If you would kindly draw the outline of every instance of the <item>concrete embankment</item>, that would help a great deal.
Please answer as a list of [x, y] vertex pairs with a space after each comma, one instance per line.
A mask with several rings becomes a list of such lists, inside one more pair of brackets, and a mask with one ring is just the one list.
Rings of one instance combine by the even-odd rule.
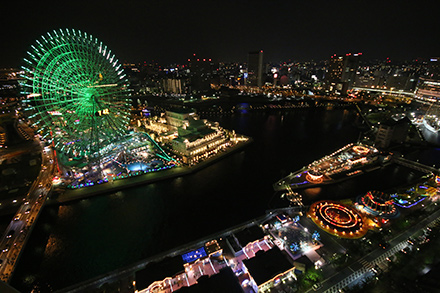
[[97, 195], [117, 192], [117, 191], [132, 187], [151, 183], [183, 176], [195, 173], [225, 157], [242, 149], [254, 141], [249, 137], [248, 140], [240, 143], [212, 157], [193, 166], [179, 166], [169, 169], [128, 178], [113, 181], [98, 185], [91, 186], [78, 189], [69, 189], [62, 193], [46, 201], [46, 205], [53, 205], [66, 203], [86, 198]]

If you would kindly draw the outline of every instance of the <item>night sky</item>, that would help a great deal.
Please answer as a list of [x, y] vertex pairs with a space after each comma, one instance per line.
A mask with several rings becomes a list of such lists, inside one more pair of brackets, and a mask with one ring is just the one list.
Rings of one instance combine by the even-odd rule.
[[439, 17], [440, 1], [347, 1], [343, 0], [297, 1], [264, 1], [260, 0], [246, 1], [234, 0], [212, 1], [173, 1], [169, 0], [83, 1], [22, 1], [9, 0], [1, 2], [0, 11], [1, 34], [0, 51], [0, 67], [18, 67], [28, 48], [43, 33], [60, 28], [71, 28], [83, 30], [97, 38], [109, 47], [121, 61], [135, 62], [156, 60], [160, 63], [183, 63], [195, 53], [201, 58], [211, 58], [216, 61], [232, 61], [245, 62], [249, 51], [264, 49], [265, 61], [310, 60], [328, 59], [334, 53], [362, 52], [365, 59], [386, 58], [402, 60], [423, 57], [440, 56]]

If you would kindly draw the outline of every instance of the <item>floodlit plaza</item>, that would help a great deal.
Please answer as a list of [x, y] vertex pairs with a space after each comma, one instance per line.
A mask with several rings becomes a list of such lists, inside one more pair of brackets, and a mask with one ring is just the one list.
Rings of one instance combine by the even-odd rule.
[[293, 219], [288, 219], [283, 215], [281, 215], [265, 225], [265, 229], [274, 237], [275, 241], [279, 248], [285, 251], [294, 259], [300, 258], [305, 253], [309, 251], [318, 249], [323, 245], [319, 242], [320, 236], [317, 231], [309, 231], [299, 223], [300, 215], [297, 216]]

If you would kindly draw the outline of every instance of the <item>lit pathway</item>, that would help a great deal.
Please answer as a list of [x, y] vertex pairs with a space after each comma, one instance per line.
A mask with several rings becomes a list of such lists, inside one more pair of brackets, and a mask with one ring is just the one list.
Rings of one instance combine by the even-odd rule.
[[29, 237], [52, 186], [53, 173], [55, 168], [52, 163], [53, 158], [52, 151], [42, 153], [42, 169], [30, 189], [26, 197], [26, 202], [21, 205], [12, 219], [0, 241], [0, 259], [2, 262], [0, 269], [0, 279], [5, 282], [9, 282], [13, 273], [22, 251]]
[[[197, 284], [197, 279], [206, 275], [211, 276], [218, 273], [220, 270], [228, 265], [224, 262], [220, 263], [208, 257], [202, 260], [199, 260], [192, 264], [185, 267], [185, 272], [184, 272], [172, 278], [167, 278], [164, 283], [166, 284], [162, 290], [157, 287], [153, 290], [149, 291], [146, 289], [138, 291], [142, 293], [168, 293], [173, 292], [183, 287], [188, 287]], [[263, 240], [261, 241], [256, 241], [247, 247], [243, 248], [242, 253], [236, 257], [229, 260], [229, 265], [234, 272], [239, 273], [242, 269], [242, 261], [254, 257], [258, 251], [262, 250], [266, 251], [273, 248], [274, 244], [267, 240]]]

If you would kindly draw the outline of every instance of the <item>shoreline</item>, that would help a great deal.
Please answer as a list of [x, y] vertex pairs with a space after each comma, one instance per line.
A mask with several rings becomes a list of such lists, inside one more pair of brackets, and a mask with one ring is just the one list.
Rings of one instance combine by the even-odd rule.
[[134, 272], [143, 268], [150, 263], [158, 262], [168, 257], [173, 257], [195, 248], [202, 246], [207, 242], [214, 239], [225, 237], [247, 227], [258, 225], [280, 213], [297, 213], [301, 212], [303, 208], [299, 207], [285, 207], [277, 209], [266, 210], [264, 214], [233, 226], [224, 229], [199, 238], [195, 240], [182, 244], [177, 247], [161, 252], [136, 262], [110, 272], [102, 274], [84, 281], [78, 284], [68, 286], [64, 288], [55, 291], [59, 293], [69, 293], [82, 292], [85, 290], [90, 290], [98, 287], [109, 280], [117, 280], [122, 278], [131, 276]]
[[216, 155], [191, 167], [185, 166], [179, 166], [169, 169], [152, 173], [145, 174], [133, 177], [106, 183], [99, 185], [91, 186], [79, 189], [70, 189], [59, 195], [46, 201], [45, 205], [59, 205], [91, 197], [91, 196], [100, 195], [116, 192], [125, 189], [137, 186], [174, 178], [183, 176], [195, 173], [204, 168], [209, 166], [217, 161], [226, 157], [247, 146], [253, 142], [253, 140], [250, 136], [247, 141], [241, 142], [219, 154]]

